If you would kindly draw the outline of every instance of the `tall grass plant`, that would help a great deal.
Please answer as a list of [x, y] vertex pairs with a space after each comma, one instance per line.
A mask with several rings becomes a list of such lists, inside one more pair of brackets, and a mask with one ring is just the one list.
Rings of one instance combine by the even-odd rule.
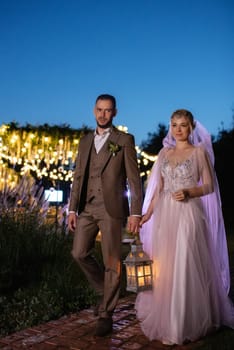
[[0, 214], [0, 337], [26, 327], [30, 327], [41, 322], [57, 318], [66, 313], [84, 308], [93, 303], [95, 299], [95, 295], [88, 285], [83, 274], [71, 257], [71, 250], [73, 237], [65, 232], [64, 228], [47, 223], [45, 214], [49, 205], [43, 200], [41, 188], [23, 178], [17, 189], [13, 190], [6, 188], [0, 193], [0, 201], [1, 205]]

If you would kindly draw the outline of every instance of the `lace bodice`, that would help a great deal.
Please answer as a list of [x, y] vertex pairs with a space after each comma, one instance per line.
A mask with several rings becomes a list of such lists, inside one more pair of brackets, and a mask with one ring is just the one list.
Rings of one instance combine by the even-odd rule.
[[180, 190], [180, 189], [189, 188], [196, 186], [197, 184], [196, 175], [195, 177], [194, 168], [195, 168], [193, 163], [194, 161], [193, 157], [190, 158], [182, 162], [175, 165], [170, 164], [169, 160], [166, 158], [163, 160], [161, 168], [161, 173], [164, 180], [164, 186], [163, 190], [167, 192], [174, 192]]

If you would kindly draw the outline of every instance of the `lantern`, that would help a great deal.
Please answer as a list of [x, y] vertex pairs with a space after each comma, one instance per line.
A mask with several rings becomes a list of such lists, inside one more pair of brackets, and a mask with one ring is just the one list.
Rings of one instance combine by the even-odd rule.
[[153, 261], [149, 257], [142, 249], [142, 244], [138, 236], [136, 240], [135, 239], [131, 245], [131, 250], [130, 252], [124, 261], [125, 266], [126, 264], [127, 285], [126, 289], [133, 292], [138, 293], [138, 292], [152, 289], [152, 277], [153, 279], [152, 270], [152, 265]]

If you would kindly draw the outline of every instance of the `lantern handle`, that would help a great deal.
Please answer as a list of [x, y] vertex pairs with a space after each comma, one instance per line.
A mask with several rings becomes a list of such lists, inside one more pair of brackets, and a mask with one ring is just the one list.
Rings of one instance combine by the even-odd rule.
[[135, 233], [132, 232], [132, 233], [135, 237], [133, 241], [132, 240], [132, 244], [138, 244], [136, 245], [142, 244], [141, 239], [140, 241], [140, 236], [139, 231]]

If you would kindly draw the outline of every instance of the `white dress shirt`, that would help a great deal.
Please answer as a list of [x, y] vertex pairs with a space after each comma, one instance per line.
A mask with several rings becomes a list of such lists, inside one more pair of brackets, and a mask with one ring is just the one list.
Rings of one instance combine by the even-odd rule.
[[94, 145], [97, 153], [99, 153], [99, 152], [103, 146], [109, 136], [111, 132], [111, 128], [107, 128], [102, 134], [98, 134], [96, 129], [94, 132]]

